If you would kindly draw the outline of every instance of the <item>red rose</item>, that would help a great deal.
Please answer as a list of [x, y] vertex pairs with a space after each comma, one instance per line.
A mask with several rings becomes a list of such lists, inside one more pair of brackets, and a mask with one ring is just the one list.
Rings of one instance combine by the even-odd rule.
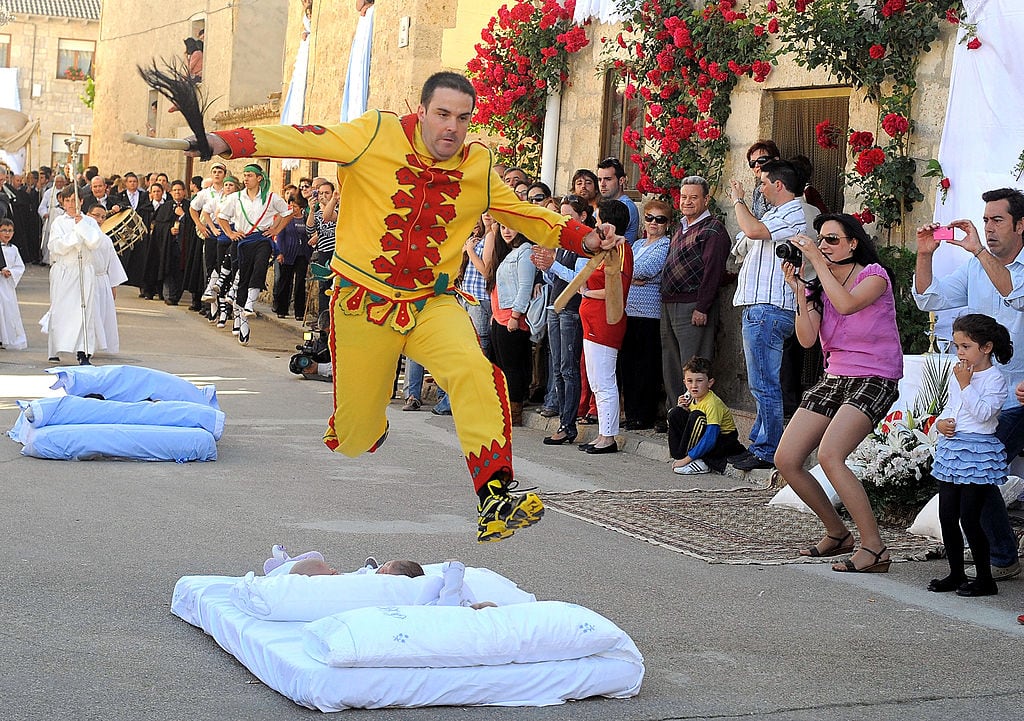
[[875, 217], [872, 212], [869, 208], [866, 207], [859, 213], [852, 214], [863, 224], [866, 225], [875, 222]]
[[850, 135], [848, 142], [851, 152], [855, 154], [863, 151], [873, 146], [874, 142], [873, 134], [867, 131], [853, 131]]
[[960, 20], [959, 16], [955, 9], [951, 8], [946, 10], [945, 19], [950, 23], [955, 25], [959, 24]]
[[940, 182], [940, 187], [944, 190], [948, 190], [951, 184], [949, 177], [943, 177]]
[[862, 176], [868, 175], [885, 162], [885, 152], [880, 148], [872, 148], [862, 152], [857, 159], [855, 166], [855, 170]]
[[778, 8], [776, 0], [770, 0], [766, 5], [766, 10], [773, 13], [777, 12]]
[[779, 23], [777, 18], [771, 18], [767, 26], [768, 32], [774, 34], [778, 32], [779, 28]]
[[981, 47], [982, 44], [979, 38], [973, 37], [967, 44], [967, 48], [970, 50], [975, 50]]
[[909, 128], [909, 121], [901, 115], [893, 113], [889, 113], [883, 118], [882, 125], [884, 131], [891, 137], [897, 137], [908, 132]]
[[815, 127], [816, 140], [819, 146], [826, 149], [836, 148], [835, 138], [836, 134], [836, 130], [829, 118], [818, 123]]
[[872, 59], [880, 59], [885, 56], [886, 51], [885, 46], [878, 44], [872, 44], [869, 49], [869, 54]]
[[760, 25], [755, 25], [753, 32], [755, 36], [759, 37], [764, 35], [765, 31], [764, 27]]

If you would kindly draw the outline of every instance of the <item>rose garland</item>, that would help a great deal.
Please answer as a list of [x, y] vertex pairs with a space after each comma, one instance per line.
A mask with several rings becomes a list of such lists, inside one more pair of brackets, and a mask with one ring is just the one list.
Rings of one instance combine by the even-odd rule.
[[496, 150], [506, 163], [521, 167], [534, 176], [538, 173], [544, 111], [547, 95], [558, 91], [568, 80], [568, 57], [590, 44], [585, 29], [572, 23], [575, 0], [516, 0], [500, 8], [481, 33], [482, 42], [475, 46], [475, 56], [467, 64], [468, 75], [477, 93], [477, 103], [473, 121], [473, 128], [499, 132], [507, 142]]
[[[916, 162], [908, 153], [914, 126], [909, 119], [916, 88], [916, 72], [920, 57], [938, 36], [940, 21], [960, 22], [960, 0], [876, 0], [870, 7], [857, 0], [783, 0], [779, 13], [781, 28], [779, 36], [783, 52], [792, 54], [798, 64], [810, 68], [825, 68], [840, 81], [861, 89], [879, 108], [880, 122], [875, 134], [853, 130], [848, 146], [855, 160], [854, 169], [846, 175], [847, 181], [864, 201], [864, 209], [859, 215], [866, 223], [876, 219], [886, 229], [902, 224], [906, 213], [925, 198], [915, 182]], [[882, 132], [889, 138], [884, 144], [874, 142]]]
[[778, 19], [769, 17], [765, 23], [758, 22], [734, 0], [708, 2], [694, 10], [688, 0], [619, 0], [618, 11], [625, 19], [622, 31], [604, 46], [604, 59], [623, 76], [627, 98], [639, 96], [645, 101], [642, 129], [625, 128], [623, 139], [640, 171], [636, 186], [639, 192], [665, 194], [677, 200], [679, 179], [692, 174], [702, 174], [713, 187], [720, 180], [730, 143], [722, 131], [731, 113], [730, 94], [740, 77], [750, 77], [756, 82], [764, 81], [771, 70], [768, 36], [778, 30]]

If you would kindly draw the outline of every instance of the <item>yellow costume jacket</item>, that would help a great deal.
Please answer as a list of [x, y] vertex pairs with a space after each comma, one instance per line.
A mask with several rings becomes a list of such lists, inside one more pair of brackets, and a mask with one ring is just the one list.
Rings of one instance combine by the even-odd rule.
[[435, 162], [423, 143], [416, 114], [400, 117], [388, 112], [371, 111], [352, 122], [329, 127], [314, 125], [243, 128], [215, 133], [228, 143], [232, 157], [299, 157], [339, 163], [338, 180], [342, 187], [336, 245], [331, 268], [339, 276], [340, 294], [337, 302], [350, 314], [365, 312], [371, 321], [405, 333], [415, 325], [415, 313], [434, 295], [450, 292], [461, 262], [464, 244], [482, 213], [489, 210], [495, 220], [524, 234], [531, 241], [550, 248], [560, 245], [581, 255], [592, 255], [581, 243], [589, 228], [544, 208], [521, 201], [492, 171], [493, 160], [490, 151], [480, 143], [468, 143], [448, 161]]

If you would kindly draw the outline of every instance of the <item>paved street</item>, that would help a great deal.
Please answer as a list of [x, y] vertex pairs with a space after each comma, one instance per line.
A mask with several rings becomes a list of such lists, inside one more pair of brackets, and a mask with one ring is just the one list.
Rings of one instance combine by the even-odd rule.
[[[122, 288], [118, 302], [123, 351], [116, 359], [99, 353], [94, 362], [140, 364], [215, 385], [228, 422], [216, 463], [57, 462], [24, 458], [10, 439], [0, 441], [5, 582], [0, 587], [0, 719], [217, 719], [307, 719], [319, 717], [264, 686], [206, 635], [168, 613], [174, 581], [186, 574], [241, 574], [259, 568], [275, 542], [296, 552], [317, 548], [338, 568], [356, 568], [367, 555], [433, 562], [455, 558], [505, 574], [540, 598], [579, 602], [607, 616], [630, 634], [646, 658], [647, 674], [639, 697], [620, 701], [597, 699], [546, 708], [442, 708], [345, 712], [344, 719], [502, 721], [707, 719], [1018, 719], [1023, 709], [1024, 628], [1015, 619], [1024, 609], [1024, 579], [1001, 583], [999, 597], [972, 600], [926, 592], [927, 579], [946, 574], [945, 561], [895, 564], [888, 575], [839, 575], [824, 565], [743, 566], [713, 565], [555, 512], [505, 542], [481, 545], [475, 543], [475, 499], [449, 418], [389, 409], [392, 431], [380, 452], [352, 460], [330, 453], [319, 442], [330, 407], [330, 385], [298, 379], [286, 370], [298, 324], [255, 320], [249, 349], [187, 310], [137, 298], [133, 288]], [[633, 455], [585, 456], [572, 447], [544, 447], [539, 430], [516, 429], [519, 480], [542, 491], [670, 489], [680, 485], [664, 464]], [[26, 352], [0, 351], [0, 421], [6, 430], [17, 416], [13, 400], [44, 393], [47, 351], [36, 321], [47, 310], [46, 269], [31, 266], [18, 290], [31, 348]]]

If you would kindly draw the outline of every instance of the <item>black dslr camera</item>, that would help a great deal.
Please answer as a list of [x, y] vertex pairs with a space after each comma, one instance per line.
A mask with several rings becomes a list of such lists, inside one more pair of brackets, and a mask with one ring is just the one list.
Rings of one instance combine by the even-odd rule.
[[784, 261], [790, 263], [797, 268], [801, 267], [803, 260], [803, 254], [791, 241], [787, 241], [775, 247], [775, 252], [777, 256]]
[[328, 340], [328, 331], [330, 323], [329, 312], [325, 310], [316, 320], [310, 323], [309, 330], [305, 331], [302, 345], [296, 345], [297, 353], [292, 356], [289, 361], [289, 369], [291, 373], [302, 376], [304, 371], [315, 364], [330, 362], [331, 358]]

